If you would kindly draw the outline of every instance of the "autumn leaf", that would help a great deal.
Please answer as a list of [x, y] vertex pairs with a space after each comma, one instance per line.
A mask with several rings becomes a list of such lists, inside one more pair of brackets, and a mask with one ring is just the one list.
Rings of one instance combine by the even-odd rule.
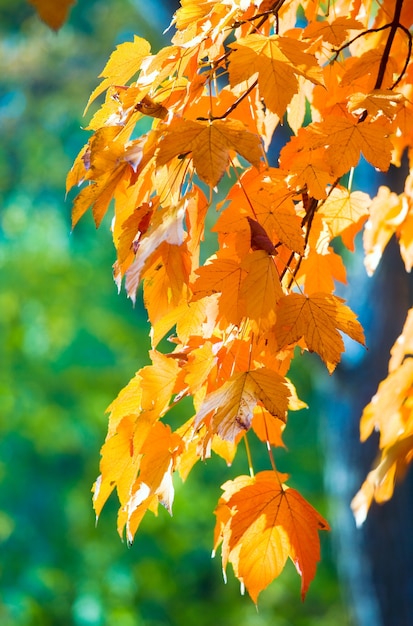
[[404, 99], [402, 94], [397, 94], [390, 90], [374, 90], [369, 94], [359, 93], [351, 94], [348, 99], [348, 108], [350, 112], [362, 115], [366, 110], [368, 114], [374, 118], [382, 114], [386, 115], [389, 119], [393, 119], [403, 104]]
[[314, 253], [303, 259], [301, 266], [297, 274], [297, 281], [303, 280], [306, 294], [308, 295], [320, 292], [331, 292], [335, 290], [335, 280], [345, 284], [347, 283], [346, 274], [346, 270], [341, 256], [335, 253], [330, 246], [324, 253]]
[[326, 158], [324, 145], [319, 146], [319, 137], [312, 127], [308, 127], [299, 129], [297, 136], [292, 137], [283, 147], [280, 154], [280, 167], [285, 172], [285, 176], [291, 188], [306, 189], [311, 197], [318, 199], [323, 199], [327, 197], [327, 186], [331, 184], [335, 178], [335, 174], [332, 167]]
[[201, 18], [205, 17], [216, 3], [211, 1], [206, 1], [200, 2], [192, 0], [182, 0], [180, 8], [175, 12], [174, 21], [176, 24], [178, 29], [182, 30], [189, 26]]
[[136, 243], [136, 254], [133, 262], [126, 272], [126, 289], [130, 298], [135, 301], [136, 294], [142, 275], [145, 265], [150, 258], [156, 253], [159, 258], [160, 250], [160, 246], [165, 242], [171, 245], [181, 246], [185, 240], [184, 221], [187, 200], [185, 197], [175, 206], [169, 206], [160, 208], [154, 215], [150, 225], [145, 233], [140, 233]]
[[270, 471], [258, 473], [254, 478], [240, 476], [236, 481], [229, 481], [223, 485], [224, 493], [215, 512], [217, 519], [215, 549], [223, 541], [223, 567], [225, 571], [227, 560], [233, 565], [235, 574], [245, 586], [254, 602], [257, 603], [259, 594], [280, 574], [288, 558], [292, 560], [299, 574], [302, 578], [301, 593], [303, 600], [315, 575], [317, 561], [320, 561], [319, 530], [329, 530], [329, 525], [321, 516], [298, 492], [284, 484], [287, 476]]
[[[227, 205], [218, 218], [213, 230], [222, 233], [228, 233], [248, 230], [247, 218], [251, 232], [251, 224], [258, 223], [257, 231], [261, 226], [273, 244], [282, 242], [292, 250], [302, 253], [304, 252], [304, 239], [301, 219], [297, 213], [293, 200], [293, 194], [280, 176], [279, 171], [272, 168], [262, 168], [260, 172], [253, 168], [249, 168], [242, 176], [238, 185], [234, 185], [227, 196], [225, 204]], [[274, 254], [267, 241], [267, 252]], [[252, 239], [251, 246], [254, 250], [255, 243]]]
[[325, 363], [330, 373], [334, 370], [339, 361], [344, 350], [344, 344], [339, 331], [346, 333], [353, 339], [364, 345], [364, 337], [361, 326], [352, 311], [343, 304], [342, 300], [334, 296], [321, 293], [308, 296], [292, 293], [280, 299], [275, 328], [276, 340], [280, 349], [286, 346], [297, 342], [303, 337], [309, 350], [317, 352]]
[[163, 242], [158, 249], [159, 254], [153, 260], [151, 264], [148, 263], [143, 275], [144, 281], [144, 301], [151, 323], [155, 324], [158, 320], [187, 300], [188, 296], [188, 285], [190, 270], [190, 258], [185, 243], [179, 246]]
[[270, 413], [284, 421], [286, 414], [290, 392], [282, 376], [266, 368], [259, 369], [235, 374], [226, 382], [222, 386], [208, 394], [205, 398], [200, 409], [196, 415], [195, 424], [197, 426], [204, 422], [208, 425], [211, 423], [212, 430], [225, 440], [234, 441], [237, 435], [241, 432], [249, 430], [253, 416], [253, 411], [259, 400]]
[[389, 187], [380, 186], [377, 195], [372, 201], [370, 207], [369, 216], [363, 236], [365, 255], [364, 263], [368, 274], [372, 275], [376, 269], [381, 259], [384, 250], [398, 226], [402, 224], [407, 214], [407, 204], [402, 202], [402, 197], [390, 191]]
[[321, 79], [321, 71], [314, 57], [306, 52], [306, 47], [304, 43], [276, 35], [268, 37], [257, 34], [253, 34], [239, 40], [230, 46], [235, 50], [231, 56], [229, 70], [231, 87], [247, 80], [257, 72], [260, 94], [268, 108], [281, 118], [293, 96], [298, 90], [297, 73], [317, 82]]
[[349, 250], [354, 251], [354, 238], [361, 229], [369, 214], [369, 209], [371, 206], [371, 199], [368, 194], [360, 191], [351, 192], [345, 188], [336, 187], [329, 193], [328, 197], [321, 207], [318, 213], [323, 217], [323, 221], [328, 227], [330, 233], [331, 239], [340, 235], [344, 243]]
[[216, 294], [220, 294], [218, 302], [220, 314], [225, 321], [239, 324], [245, 313], [245, 304], [240, 295], [241, 285], [246, 273], [237, 260], [229, 258], [212, 258], [205, 265], [196, 271], [197, 278], [192, 287], [194, 300], [209, 295]]
[[304, 38], [308, 37], [310, 39], [319, 38], [324, 42], [328, 42], [333, 46], [338, 48], [347, 38], [350, 30], [363, 30], [363, 24], [357, 20], [347, 16], [340, 16], [331, 21], [326, 20], [309, 23], [304, 32]]
[[282, 434], [286, 425], [284, 421], [274, 417], [269, 411], [258, 405], [254, 410], [254, 413], [252, 423], [252, 428], [257, 436], [261, 441], [267, 442], [272, 446], [284, 447], [284, 444], [282, 440]]
[[322, 133], [324, 137], [313, 145], [314, 149], [326, 143], [325, 137], [328, 137], [328, 146], [326, 150], [326, 155], [334, 170], [337, 177], [341, 176], [357, 165], [362, 153], [368, 162], [381, 171], [387, 171], [390, 165], [392, 145], [388, 137], [388, 133], [380, 121], [375, 121], [359, 123], [357, 119], [353, 121], [343, 117], [331, 116], [316, 126], [317, 131]]
[[389, 363], [389, 373], [396, 371], [403, 363], [406, 357], [413, 354], [413, 309], [409, 309], [401, 334], [399, 335], [390, 351], [391, 357]]
[[385, 447], [382, 452], [380, 460], [374, 469], [368, 473], [367, 477], [360, 489], [354, 497], [351, 504], [357, 526], [360, 527], [364, 522], [373, 499], [378, 503], [382, 503], [388, 501], [392, 497], [396, 481], [402, 479], [405, 475], [408, 467], [413, 459], [413, 434], [406, 436], [401, 436], [396, 440], [394, 444]]
[[259, 137], [246, 130], [242, 122], [234, 120], [214, 120], [210, 122], [196, 122], [189, 120], [177, 119], [172, 122], [168, 128], [168, 132], [160, 142], [157, 157], [158, 166], [167, 164], [173, 157], [191, 152], [195, 169], [200, 179], [212, 186], [216, 186], [224, 174], [230, 162], [230, 150], [236, 152], [258, 168], [262, 155], [262, 150]]
[[36, 9], [40, 18], [51, 28], [54, 30], [58, 30], [64, 24], [67, 19], [70, 7], [75, 4], [76, 0], [60, 0], [57, 2], [54, 0], [28, 0]]
[[250, 227], [251, 233], [251, 247], [253, 251], [260, 250], [267, 252], [270, 255], [276, 254], [276, 249], [274, 245], [271, 241], [267, 233], [261, 224], [247, 215], [247, 219]]
[[177, 460], [183, 449], [182, 438], [176, 433], [172, 433], [170, 427], [158, 421], [150, 430], [141, 449], [138, 479], [131, 489], [128, 501], [124, 506], [118, 519], [118, 530], [121, 535], [125, 526], [128, 543], [132, 543], [135, 534], [147, 510], [156, 510], [155, 502], [162, 504], [172, 515], [172, 506], [174, 498], [174, 489], [172, 476]]
[[139, 71], [141, 62], [150, 54], [150, 44], [144, 39], [135, 35], [133, 41], [120, 44], [111, 55], [107, 63], [99, 76], [103, 79], [99, 85], [92, 93], [87, 103], [86, 110], [95, 99], [112, 85], [124, 85]]
[[110, 436], [102, 447], [101, 452], [102, 458], [100, 466], [101, 473], [93, 487], [94, 494], [93, 498], [96, 515], [98, 518], [104, 504], [112, 491], [117, 487], [120, 494], [121, 501], [125, 501], [131, 487], [136, 477], [138, 469], [138, 457], [132, 454], [131, 455], [134, 426], [134, 418], [126, 416], [119, 423], [114, 434]]
[[272, 256], [263, 250], [257, 250], [244, 258], [241, 266], [247, 273], [242, 283], [239, 296], [244, 300], [245, 315], [256, 322], [257, 327], [262, 331], [267, 330], [275, 321], [277, 303], [284, 294], [281, 284], [279, 275]]

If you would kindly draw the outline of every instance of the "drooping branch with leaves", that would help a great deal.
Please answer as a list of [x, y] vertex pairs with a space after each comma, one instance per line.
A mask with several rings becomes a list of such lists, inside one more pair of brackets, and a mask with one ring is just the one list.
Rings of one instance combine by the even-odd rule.
[[[364, 333], [353, 311], [334, 293], [337, 280], [346, 283], [345, 265], [332, 240], [341, 239], [343, 248], [354, 251], [355, 237], [364, 228], [365, 265], [369, 274], [373, 273], [390, 238], [395, 234], [408, 272], [413, 264], [413, 170], [407, 175], [404, 191], [398, 195], [382, 185], [374, 197], [351, 188], [352, 174], [362, 157], [381, 172], [400, 163], [406, 151], [412, 169], [413, 122], [412, 3], [401, 0], [332, 0], [325, 3], [312, 0], [226, 0], [222, 2], [183, 0], [171, 24], [171, 45], [151, 54], [150, 43], [138, 36], [114, 50], [87, 105], [105, 93], [105, 100], [88, 124], [92, 135], [74, 163], [66, 187], [82, 186], [73, 206], [73, 226], [91, 208], [97, 227], [110, 208], [116, 253], [115, 280], [135, 302], [140, 284], [151, 327], [150, 364], [138, 371], [109, 407], [109, 426], [94, 492], [94, 505], [97, 516], [114, 488], [119, 498], [118, 532], [131, 542], [147, 510], [156, 514], [159, 503], [172, 511], [175, 473], [185, 480], [195, 463], [216, 453], [230, 465], [236, 453], [245, 454], [246, 474], [225, 483], [216, 510], [214, 550], [221, 548], [223, 568], [229, 563], [253, 600], [280, 573], [289, 557], [302, 578], [303, 598], [315, 573], [320, 554], [318, 531], [328, 529], [328, 522], [295, 490], [288, 486], [288, 477], [277, 470], [277, 453], [290, 411], [304, 408], [289, 377], [291, 362], [307, 351], [316, 352], [332, 374], [344, 350], [343, 334], [364, 345]], [[389, 374], [362, 416], [361, 429], [363, 440], [375, 429], [380, 430], [381, 459], [353, 501], [356, 518], [362, 522], [373, 498], [379, 501], [391, 498], [395, 478], [406, 469], [412, 455], [413, 318], [411, 312], [390, 359]], [[259, 438], [268, 459], [268, 470], [255, 473], [249, 439]], [[173, 430], [168, 414], [173, 407], [176, 418], [182, 399], [191, 397], [194, 415]], [[206, 217], [217, 237], [216, 249], [204, 262]], [[268, 156], [274, 136], [283, 143], [277, 162]]]

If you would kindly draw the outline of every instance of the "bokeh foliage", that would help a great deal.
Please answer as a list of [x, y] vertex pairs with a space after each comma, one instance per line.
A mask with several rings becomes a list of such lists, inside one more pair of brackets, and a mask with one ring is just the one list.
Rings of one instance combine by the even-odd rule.
[[[173, 520], [165, 512], [144, 521], [135, 545], [128, 549], [115, 533], [115, 503], [105, 509], [96, 529], [89, 490], [98, 472], [99, 450], [106, 432], [105, 408], [131, 376], [144, 362], [149, 343], [145, 314], [139, 302], [134, 310], [123, 294], [118, 296], [109, 270], [114, 257], [108, 220], [97, 233], [88, 216], [70, 233], [70, 201], [64, 201], [65, 176], [75, 155], [87, 137], [81, 112], [113, 47], [136, 33], [160, 46], [162, 30], [168, 25], [168, 13], [159, 2], [118, 0], [79, 0], [67, 24], [57, 35], [48, 31], [24, 0], [0, 0], [0, 56], [5, 62], [0, 77], [0, 207], [0, 343], [2, 350], [0, 373], [0, 543], [0, 623], [4, 626], [62, 625], [173, 626], [239, 625], [244, 626], [344, 626], [350, 623], [340, 595], [328, 537], [324, 542], [324, 558], [304, 606], [299, 601], [299, 582], [292, 567], [263, 594], [258, 613], [248, 598], [242, 598], [232, 576], [224, 586], [218, 560], [210, 560], [214, 519], [211, 513], [220, 494], [218, 486], [233, 474], [218, 458], [196, 468], [182, 492], [178, 483]], [[297, 372], [299, 393], [313, 408], [291, 416], [283, 472], [293, 465], [298, 487], [325, 515], [328, 507], [322, 492], [320, 456], [314, 431], [317, 407], [312, 395], [314, 364], [310, 356], [311, 372]], [[238, 471], [247, 471], [245, 459], [237, 458]]]

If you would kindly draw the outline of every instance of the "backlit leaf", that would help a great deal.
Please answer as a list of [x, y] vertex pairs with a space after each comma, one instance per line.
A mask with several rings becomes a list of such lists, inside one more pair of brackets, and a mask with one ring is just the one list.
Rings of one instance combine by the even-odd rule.
[[317, 352], [325, 363], [329, 371], [333, 371], [340, 360], [341, 354], [344, 350], [344, 344], [339, 331], [346, 333], [353, 339], [364, 345], [364, 337], [362, 329], [353, 312], [343, 304], [341, 300], [333, 295], [322, 294], [314, 294], [308, 296], [292, 293], [280, 299], [275, 328], [276, 340], [280, 348], [297, 342], [303, 337], [309, 350]]
[[212, 420], [212, 428], [220, 437], [229, 441], [234, 441], [237, 435], [241, 432], [249, 430], [253, 416], [253, 411], [259, 400], [271, 414], [284, 420], [288, 406], [288, 399], [290, 392], [284, 378], [266, 368], [259, 369], [236, 374], [222, 386], [208, 394], [196, 416], [196, 425], [200, 425], [204, 421]]
[[246, 130], [242, 122], [234, 120], [215, 120], [205, 123], [188, 120], [176, 119], [169, 127], [166, 136], [161, 140], [157, 157], [158, 165], [167, 164], [173, 157], [191, 152], [195, 169], [200, 179], [214, 187], [220, 180], [224, 174], [230, 162], [230, 151], [236, 152], [258, 168], [262, 155], [261, 143], [259, 137]]
[[133, 41], [120, 44], [111, 55], [107, 63], [99, 76], [102, 80], [98, 87], [95, 88], [90, 97], [86, 108], [101, 94], [112, 85], [124, 85], [137, 73], [144, 58], [150, 54], [150, 46], [149, 42], [142, 38], [135, 35]]
[[224, 492], [216, 512], [217, 518], [216, 545], [223, 540], [223, 565], [225, 569], [227, 559], [233, 566], [235, 574], [245, 586], [255, 603], [260, 592], [268, 586], [281, 572], [288, 558], [292, 560], [299, 574], [302, 578], [301, 593], [303, 599], [314, 576], [317, 563], [320, 559], [319, 530], [329, 530], [329, 525], [322, 517], [298, 492], [283, 483], [287, 476], [267, 471], [258, 473], [254, 478], [240, 477], [223, 485]]

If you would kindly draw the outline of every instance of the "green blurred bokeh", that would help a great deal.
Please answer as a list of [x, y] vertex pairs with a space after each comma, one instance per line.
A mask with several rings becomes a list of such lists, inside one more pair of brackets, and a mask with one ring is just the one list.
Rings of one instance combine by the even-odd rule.
[[[343, 626], [351, 624], [340, 594], [328, 534], [322, 537], [323, 559], [304, 605], [300, 600], [300, 580], [292, 565], [261, 595], [259, 612], [247, 597], [242, 597], [232, 573], [224, 586], [219, 559], [210, 560], [214, 517], [212, 513], [220, 493], [220, 485], [237, 472], [248, 472], [242, 451], [231, 469], [218, 459], [197, 466], [185, 485], [177, 484], [173, 519], [164, 511], [145, 520], [131, 549], [116, 534], [116, 497], [106, 506], [96, 528], [89, 490], [98, 473], [99, 450], [106, 434], [105, 408], [139, 367], [147, 361], [148, 329], [145, 312], [139, 303], [134, 309], [123, 293], [118, 296], [110, 273], [114, 257], [108, 219], [97, 232], [89, 215], [70, 233], [70, 201], [64, 200], [65, 176], [87, 136], [82, 110], [112, 49], [136, 33], [149, 39], [156, 49], [168, 41], [162, 34], [170, 17], [158, 2], [131, 0], [79, 0], [69, 20], [58, 34], [52, 33], [34, 15], [32, 8], [22, 0], [0, 0], [0, 208], [0, 337], [2, 352], [0, 375], [0, 622], [2, 626], [74, 625], [79, 626], [265, 626]], [[322, 490], [320, 451], [317, 446], [315, 399], [311, 398], [315, 361], [310, 371], [295, 372], [299, 392], [312, 408], [290, 416], [289, 452], [280, 454], [280, 470], [293, 472], [292, 483], [325, 515], [328, 509]], [[258, 469], [267, 465], [259, 447], [253, 450]]]

